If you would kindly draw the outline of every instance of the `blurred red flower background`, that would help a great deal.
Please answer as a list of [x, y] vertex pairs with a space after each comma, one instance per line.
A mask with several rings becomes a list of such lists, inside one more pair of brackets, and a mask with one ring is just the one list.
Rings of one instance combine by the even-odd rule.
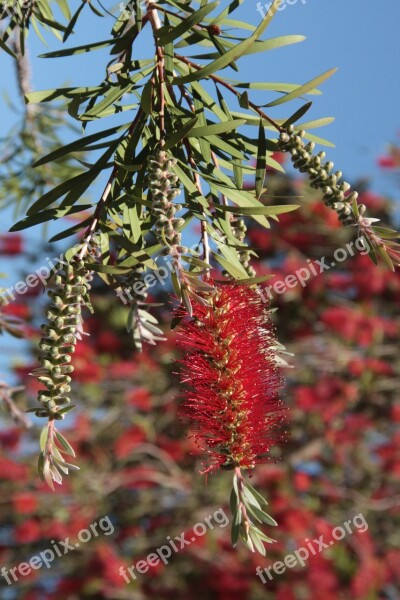
[[[88, 317], [86, 328], [91, 335], [77, 344], [73, 393], [76, 416], [66, 423], [67, 436], [77, 453], [81, 471], [72, 473], [52, 494], [39, 479], [34, 465], [41, 420], [34, 418], [30, 430], [20, 430], [4, 411], [0, 439], [1, 501], [0, 566], [11, 569], [66, 537], [75, 542], [79, 532], [107, 515], [115, 528], [112, 536], [99, 535], [43, 568], [34, 570], [11, 585], [0, 577], [1, 596], [8, 600], [142, 599], [209, 600], [397, 600], [400, 596], [400, 368], [398, 346], [399, 330], [400, 274], [375, 265], [358, 252], [328, 271], [311, 278], [304, 287], [300, 283], [283, 294], [274, 294], [272, 304], [279, 308], [274, 317], [278, 338], [295, 357], [286, 357], [293, 366], [282, 371], [286, 380], [285, 402], [288, 406], [289, 442], [273, 451], [277, 462], [258, 467], [254, 476], [258, 489], [269, 499], [270, 511], [279, 524], [273, 533], [278, 543], [268, 546], [267, 558], [230, 546], [229, 528], [215, 528], [164, 563], [126, 584], [118, 571], [145, 557], [168, 538], [188, 530], [220, 506], [229, 512], [225, 502], [231, 482], [230, 474], [209, 478], [207, 486], [199, 475], [200, 461], [195, 441], [187, 432], [187, 422], [176, 418], [180, 403], [176, 370], [176, 332], [169, 332], [168, 341], [136, 353], [124, 326], [127, 308], [96, 282], [94, 289], [95, 316]], [[355, 232], [338, 227], [335, 214], [321, 205], [318, 193], [308, 188], [304, 181], [270, 171], [266, 175], [270, 195], [303, 195], [300, 212], [285, 214], [270, 232], [250, 228], [248, 237], [261, 255], [257, 273], [274, 273], [278, 280], [304, 266], [306, 260], [325, 256], [329, 265], [336, 248], [344, 248]], [[256, 576], [256, 566], [267, 567], [319, 535], [329, 537], [331, 530], [359, 512], [367, 519], [368, 531], [355, 532], [296, 567], [264, 583]], [[31, 351], [24, 364], [16, 365], [15, 374], [27, 389], [14, 395], [16, 405], [23, 410], [33, 405], [37, 384], [28, 374], [36, 365], [37, 326], [44, 306], [41, 298], [22, 296], [1, 310], [3, 314], [27, 320]], [[362, 201], [389, 223], [392, 209], [387, 200], [365, 190]], [[0, 252], [11, 256], [25, 251], [22, 237], [0, 239]], [[160, 288], [156, 299], [166, 300], [166, 290]]]

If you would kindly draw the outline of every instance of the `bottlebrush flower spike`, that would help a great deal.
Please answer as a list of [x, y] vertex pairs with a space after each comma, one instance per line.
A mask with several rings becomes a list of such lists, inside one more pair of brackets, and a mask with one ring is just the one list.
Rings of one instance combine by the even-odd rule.
[[186, 388], [183, 410], [194, 422], [194, 437], [198, 446], [209, 457], [203, 473], [215, 472], [218, 468], [235, 469], [234, 488], [231, 499], [231, 506], [234, 514], [232, 539], [235, 545], [240, 533], [244, 542], [254, 551], [254, 546], [263, 553], [264, 547], [260, 540], [271, 542], [254, 524], [250, 515], [260, 522], [277, 525], [262, 509], [263, 500], [254, 495], [254, 490], [244, 482], [240, 469], [253, 469], [257, 463], [268, 460], [271, 447], [283, 438], [282, 432], [283, 406], [278, 394], [282, 384], [274, 353], [275, 341], [270, 322], [268, 310], [257, 291], [245, 285], [230, 283], [219, 285], [214, 293], [204, 298], [204, 303], [193, 301], [193, 319], [183, 322], [178, 345], [187, 353], [182, 360], [181, 380]]

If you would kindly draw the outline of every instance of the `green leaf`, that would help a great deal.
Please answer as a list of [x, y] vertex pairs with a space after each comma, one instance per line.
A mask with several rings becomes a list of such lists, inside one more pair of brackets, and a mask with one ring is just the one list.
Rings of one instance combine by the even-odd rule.
[[[301, 42], [307, 39], [303, 36], [299, 35], [288, 35], [269, 39], [264, 41], [257, 40], [249, 49], [247, 49], [244, 53], [245, 56], [256, 53], [269, 51], [277, 48]], [[218, 55], [215, 53], [202, 53], [204, 54], [194, 56], [195, 58], [208, 59], [216, 58]]]
[[240, 537], [243, 542], [251, 552], [254, 552], [255, 550], [254, 545], [250, 536], [244, 529], [241, 529], [240, 536]]
[[93, 5], [90, 0], [88, 2], [89, 7], [96, 16], [100, 17], [104, 17], [103, 13], [102, 13], [94, 6]]
[[44, 452], [46, 445], [48, 437], [48, 426], [46, 425], [42, 430], [40, 435], [39, 442], [40, 448], [42, 452]]
[[36, 216], [41, 210], [54, 202], [58, 199], [63, 196], [76, 186], [83, 182], [87, 181], [89, 172], [86, 171], [63, 182], [47, 192], [30, 207], [27, 212], [27, 216]]
[[246, 50], [252, 46], [255, 41], [253, 35], [231, 49], [222, 56], [221, 56], [207, 65], [196, 71], [182, 77], [175, 78], [173, 83], [176, 85], [197, 81], [207, 77], [215, 72], [224, 68], [244, 54]]
[[239, 537], [240, 532], [241, 516], [241, 511], [238, 509], [236, 509], [233, 518], [231, 530], [231, 543], [234, 548], [237, 544]]
[[222, 265], [224, 269], [236, 279], [245, 278], [249, 276], [246, 271], [240, 262], [236, 251], [225, 244], [220, 242], [216, 241], [220, 253], [212, 252], [214, 257], [217, 262]]
[[112, 265], [108, 265], [96, 263], [90, 264], [90, 269], [97, 272], [102, 273], [114, 275], [123, 275], [131, 272], [131, 267], [125, 267]]
[[[40, 478], [44, 483], [44, 476], [43, 471], [44, 473], [44, 468], [45, 456], [43, 451], [41, 451], [39, 456], [38, 463], [38, 473]], [[37, 409], [32, 409], [35, 410]]]
[[0, 49], [4, 50], [5, 52], [15, 59], [17, 59], [17, 57], [13, 51], [6, 45], [0, 37]]
[[392, 261], [389, 255], [386, 250], [383, 246], [375, 246], [375, 252], [380, 256], [391, 271], [395, 271], [395, 269]]
[[141, 223], [139, 217], [138, 210], [138, 206], [128, 207], [125, 203], [123, 210], [124, 217], [124, 221], [129, 224], [132, 234], [132, 239], [135, 244], [140, 240], [141, 236]]
[[235, 492], [237, 497], [239, 498], [240, 494], [239, 496], [238, 476], [235, 474], [233, 478], [233, 488]]
[[174, 47], [172, 42], [166, 44], [164, 48], [165, 73], [166, 81], [172, 81], [174, 75], [173, 70], [174, 72]]
[[307, 131], [303, 137], [318, 144], [330, 147], [335, 147], [335, 144], [326, 139], [321, 137], [314, 134], [312, 134]]
[[237, 120], [232, 120], [194, 128], [190, 133], [189, 137], [196, 138], [212, 136], [227, 132], [236, 129], [245, 123], [245, 120], [241, 119], [235, 119]]
[[232, 488], [230, 496], [230, 510], [232, 515], [234, 515], [237, 509], [238, 505], [238, 498], [237, 496], [234, 488]]
[[212, 24], [220, 24], [225, 21], [225, 18], [230, 14], [236, 10], [238, 6], [239, 6], [246, 0], [234, 0], [225, 8], [224, 8], [220, 14], [216, 16], [212, 22]]
[[234, 202], [240, 208], [240, 212], [232, 209], [232, 207], [214, 206], [215, 209], [231, 212], [235, 214], [249, 214], [253, 216], [257, 222], [264, 227], [269, 228], [270, 226], [264, 215], [265, 211], [274, 207], [266, 207], [259, 202], [254, 196], [245, 190], [238, 190], [223, 185], [219, 185], [218, 188], [221, 192]]
[[226, 115], [226, 114], [218, 105], [216, 101], [205, 89], [200, 83], [192, 81], [191, 86], [192, 90], [194, 91], [201, 100], [204, 107], [211, 111], [222, 121], [230, 120], [231, 117]]
[[184, 17], [180, 24], [173, 28], [169, 27], [162, 27], [157, 32], [157, 37], [159, 38], [162, 45], [173, 41], [189, 31], [189, 30], [199, 23], [220, 4], [219, 0], [213, 1], [215, 2], [208, 3], [197, 11], [186, 17]]
[[49, 26], [56, 37], [61, 40], [61, 37], [58, 33], [58, 31], [66, 32], [66, 27], [50, 18], [44, 17], [46, 16], [41, 15], [40, 18], [41, 23]]
[[337, 68], [334, 68], [327, 71], [311, 80], [307, 83], [302, 85], [295, 90], [276, 100], [266, 105], [270, 107], [276, 106], [292, 100], [304, 94], [308, 93], [308, 91], [318, 86], [325, 81], [334, 74], [337, 70]]
[[74, 409], [77, 406], [73, 404], [64, 407], [58, 410], [58, 414], [63, 416], [67, 413]]
[[217, 155], [221, 157], [221, 151], [229, 155], [234, 158], [241, 160], [245, 160], [246, 158], [245, 154], [239, 150], [234, 146], [225, 140], [221, 137], [215, 136], [208, 136], [208, 141], [212, 144], [212, 148]]
[[[92, 221], [92, 217], [88, 217], [88, 218], [76, 224], [71, 227], [64, 230], [50, 238], [49, 243], [55, 242], [64, 239], [73, 235], [82, 230], [83, 228], [88, 226]], [[75, 206], [74, 209], [75, 211]]]
[[80, 14], [84, 7], [86, 3], [86, 1], [84, 0], [79, 7], [73, 16], [69, 23], [67, 27], [63, 38], [63, 42], [65, 43], [65, 42], [73, 31], [73, 29], [80, 15]]
[[210, 269], [210, 265], [206, 262], [202, 260], [201, 260], [195, 256], [189, 255], [182, 255], [181, 257], [183, 261], [184, 261], [194, 266], [199, 268], [208, 270]]
[[266, 556], [266, 550], [262, 542], [255, 531], [252, 529], [250, 529], [250, 536], [254, 544], [255, 549], [263, 556]]
[[260, 506], [264, 505], [268, 505], [268, 503], [262, 495], [251, 485], [247, 482], [246, 481], [246, 486], [247, 488], [252, 494], [256, 499], [259, 502]]
[[[41, 224], [51, 220], [56, 220], [65, 216], [84, 211], [92, 207], [92, 205], [80, 205], [76, 207], [70, 207], [63, 209], [50, 209], [38, 212], [24, 218], [16, 223], [10, 228], [10, 232], [20, 231], [38, 224]], [[61, 233], [51, 239], [56, 242], [55, 238], [62, 239], [69, 236]], [[81, 224], [74, 226], [75, 233], [78, 226], [78, 231]], [[68, 234], [72, 236], [72, 233]]]
[[266, 163], [266, 144], [265, 131], [263, 125], [262, 118], [260, 121], [259, 128], [258, 147], [257, 152], [256, 173], [255, 188], [256, 196], [258, 199], [264, 186]]
[[164, 148], [166, 150], [168, 150], [177, 144], [186, 137], [192, 137], [187, 135], [192, 131], [199, 118], [195, 117], [186, 123], [176, 131], [168, 135]]
[[[46, 45], [47, 45], [45, 40], [38, 26], [38, 20], [34, 14], [33, 14], [31, 18], [31, 23], [34, 29], [36, 34], [45, 46]], [[24, 37], [22, 34], [20, 39], [24, 39]]]
[[63, 88], [32, 92], [25, 94], [24, 98], [26, 103], [38, 103], [50, 101], [54, 99], [65, 99], [74, 98], [78, 96], [87, 97], [97, 94], [103, 90], [105, 86], [95, 86], [91, 87]]
[[246, 91], [242, 93], [239, 98], [239, 103], [240, 107], [245, 109], [249, 109], [249, 99], [248, 92]]
[[69, 7], [67, 0], [56, 0], [59, 7], [64, 16], [68, 21], [71, 19], [71, 15]]
[[277, 523], [273, 518], [258, 507], [253, 504], [245, 502], [247, 510], [260, 522], [266, 524], [273, 526], [277, 526]]
[[258, 215], [264, 215], [268, 217], [275, 215], [280, 215], [284, 213], [291, 212], [298, 209], [301, 206], [298, 204], [285, 204], [273, 206], [266, 206], [262, 204], [258, 206], [246, 206], [240, 205], [239, 207], [233, 206], [225, 206], [220, 204], [215, 206], [216, 210], [220, 210], [231, 213], [237, 215], [249, 216]]
[[107, 91], [103, 93], [104, 99], [97, 104], [86, 113], [80, 115], [80, 119], [91, 119], [94, 117], [98, 116], [100, 112], [112, 105], [123, 97], [129, 90], [132, 84], [128, 83], [120, 87], [118, 86], [113, 86]]
[[235, 183], [237, 188], [241, 189], [243, 186], [243, 174], [244, 170], [241, 164], [234, 163], [232, 164], [233, 170]]
[[[115, 37], [110, 39], [101, 41], [82, 45], [70, 48], [66, 48], [59, 50], [39, 55], [39, 58], [56, 58], [91, 52], [93, 50], [100, 49], [116, 43]], [[83, 9], [84, 3], [83, 3], [78, 11]], [[119, 40], [125, 39], [129, 36], [125, 36]]]
[[145, 114], [149, 115], [152, 114], [153, 90], [153, 83], [150, 78], [146, 83], [143, 89], [141, 96], [140, 105]]
[[171, 281], [173, 286], [174, 292], [179, 300], [181, 297], [181, 287], [179, 279], [175, 270], [171, 270]]
[[[246, 22], [240, 21], [235, 19], [225, 18], [221, 20], [217, 17], [217, 19], [213, 19], [209, 18], [205, 19], [205, 21], [210, 21], [210, 24], [215, 24], [218, 22], [231, 27], [248, 30], [254, 32], [257, 27]], [[236, 1], [237, 7], [241, 2]]]
[[311, 108], [312, 104], [312, 102], [308, 102], [300, 108], [288, 119], [282, 124], [282, 127], [285, 128], [289, 127], [289, 126], [297, 121]]
[[183, 185], [193, 198], [196, 201], [200, 203], [202, 207], [208, 209], [209, 204], [206, 198], [202, 196], [194, 183], [181, 167], [177, 163], [171, 167], [175, 174], [176, 174]]
[[254, 525], [252, 528], [254, 532], [256, 532], [259, 538], [264, 541], [268, 543], [273, 543], [277, 541], [269, 537], [265, 534], [259, 529]]
[[75, 457], [75, 452], [69, 443], [66, 439], [60, 432], [56, 430], [55, 435], [62, 448], [63, 448], [63, 452], [74, 457]]
[[182, 286], [180, 292], [181, 290], [181, 299], [184, 306], [189, 316], [192, 317], [193, 315], [193, 311], [191, 302], [189, 294], [187, 288]]
[[335, 117], [326, 117], [318, 119], [317, 119], [305, 122], [299, 123], [295, 126], [298, 131], [299, 129], [303, 129], [307, 130], [322, 127], [328, 125], [335, 121]]
[[272, 4], [269, 8], [267, 13], [257, 28], [254, 34], [258, 39], [269, 25], [281, 4], [282, 4], [281, 0], [273, 0]]
[[261, 510], [261, 507], [258, 501], [249, 489], [244, 484], [242, 492], [243, 501], [247, 503], [247, 505], [249, 505], [254, 506], [260, 510]]
[[378, 226], [373, 226], [372, 228], [374, 232], [375, 233], [380, 237], [384, 238], [385, 239], [393, 239], [398, 238], [400, 234], [395, 230], [389, 228]]
[[126, 125], [121, 125], [86, 136], [84, 136], [60, 148], [58, 148], [45, 156], [36, 161], [33, 165], [34, 168], [55, 160], [75, 151], [84, 151], [84, 148], [92, 143], [110, 136], [126, 128]]
[[[240, 88], [244, 88], [260, 90], [269, 90], [279, 92], [291, 92], [299, 88], [300, 84], [277, 83], [269, 82], [253, 82], [249, 83], [237, 83], [231, 84], [235, 87]], [[308, 92], [308, 94], [312, 95], [320, 95], [323, 93], [317, 89], [313, 89]]]
[[60, 208], [71, 206], [82, 194], [96, 178], [103, 168], [107, 168], [107, 162], [120, 142], [118, 138], [112, 142], [109, 148], [105, 152], [90, 169], [68, 180], [63, 182], [45, 194], [34, 203], [27, 211], [27, 215], [34, 215], [39, 211], [48, 206], [66, 194], [68, 194], [60, 205]]

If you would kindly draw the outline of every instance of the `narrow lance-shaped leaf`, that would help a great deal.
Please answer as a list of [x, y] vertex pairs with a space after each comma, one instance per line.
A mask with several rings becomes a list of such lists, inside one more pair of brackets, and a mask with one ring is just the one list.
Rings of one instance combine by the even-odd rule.
[[305, 94], [310, 90], [318, 86], [332, 76], [337, 70], [337, 68], [333, 68], [316, 77], [305, 84], [300, 86], [299, 88], [274, 101], [270, 103], [266, 106], [271, 107], [279, 105], [294, 99]]
[[256, 175], [255, 188], [257, 199], [261, 194], [265, 178], [266, 162], [266, 143], [265, 132], [262, 120], [260, 120], [259, 130], [258, 145], [257, 156], [256, 171]]
[[168, 27], [161, 28], [157, 31], [157, 35], [163, 45], [173, 41], [189, 31], [189, 30], [199, 23], [220, 4], [219, 0], [213, 1], [215, 2], [208, 3], [197, 11], [186, 17], [184, 17], [180, 24], [173, 28]]

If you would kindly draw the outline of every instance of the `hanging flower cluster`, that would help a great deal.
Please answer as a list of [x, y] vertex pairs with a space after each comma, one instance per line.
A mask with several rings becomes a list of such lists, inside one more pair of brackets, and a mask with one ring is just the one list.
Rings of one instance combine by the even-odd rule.
[[365, 215], [366, 208], [365, 204], [358, 204], [358, 193], [354, 191], [349, 193], [351, 185], [345, 181], [340, 181], [342, 177], [342, 171], [331, 172], [334, 166], [332, 161], [323, 162], [327, 154], [322, 151], [315, 155], [313, 153], [315, 146], [314, 142], [304, 143], [302, 139], [306, 133], [303, 129], [296, 131], [292, 124], [286, 130], [281, 131], [278, 144], [279, 150], [290, 153], [293, 166], [302, 173], [308, 173], [311, 187], [322, 191], [325, 205], [335, 210], [341, 223], [346, 226], [356, 226], [358, 230], [358, 236], [362, 241], [372, 260], [377, 264], [379, 256], [393, 272], [395, 267], [400, 265], [400, 244], [396, 241], [399, 232], [388, 228], [374, 225], [379, 219], [369, 217]]
[[257, 462], [264, 461], [276, 439], [277, 427], [282, 422], [282, 404], [278, 397], [281, 380], [271, 348], [273, 337], [266, 308], [256, 290], [244, 285], [231, 283], [221, 285], [205, 304], [193, 302], [193, 319], [184, 323], [180, 338], [180, 346], [187, 352], [182, 361], [183, 366], [181, 378], [187, 387], [185, 410], [196, 424], [195, 437], [200, 448], [207, 452], [210, 462], [204, 472], [213, 471], [219, 467], [252, 469]]
[[287, 130], [281, 132], [279, 140], [279, 149], [290, 153], [293, 166], [301, 172], [309, 175], [311, 187], [323, 190], [325, 204], [337, 212], [340, 221], [345, 225], [354, 225], [356, 221], [352, 208], [353, 201], [357, 201], [358, 193], [354, 191], [346, 197], [345, 195], [350, 189], [350, 184], [345, 181], [340, 182], [342, 175], [342, 171], [331, 172], [334, 166], [332, 161], [323, 162], [327, 154], [322, 151], [315, 155], [313, 153], [315, 146], [315, 142], [304, 143], [302, 139], [306, 132], [302, 130], [296, 131], [292, 124]]
[[[243, 218], [240, 218], [235, 215], [232, 215], [230, 223], [231, 225], [232, 232], [236, 239], [241, 243], [243, 243], [246, 237], [247, 227]], [[246, 247], [243, 250], [238, 248], [238, 254], [239, 260], [242, 265], [250, 277], [255, 277], [256, 273], [255, 269], [251, 266], [250, 261], [251, 254], [250, 250]]]
[[178, 218], [174, 215], [183, 208], [181, 204], [174, 204], [174, 199], [180, 194], [178, 177], [174, 173], [170, 172], [170, 168], [176, 163], [176, 159], [168, 158], [165, 151], [160, 150], [155, 154], [150, 156], [148, 162], [148, 183], [152, 198], [152, 211], [156, 218], [155, 234], [158, 240], [164, 247], [163, 253], [168, 254], [174, 254], [187, 250], [180, 248], [181, 236], [179, 229], [184, 223], [184, 219]]
[[[62, 263], [55, 277], [55, 284], [48, 292], [51, 301], [46, 310], [47, 324], [41, 326], [44, 334], [39, 344], [41, 352], [39, 359], [41, 366], [31, 373], [47, 388], [38, 392], [38, 401], [43, 405], [38, 408], [32, 408], [27, 412], [34, 412], [36, 416], [48, 418], [48, 423], [42, 430], [40, 438], [40, 452], [38, 464], [39, 476], [54, 490], [54, 482], [61, 484], [63, 474], [67, 475], [72, 470], [79, 469], [75, 465], [68, 463], [63, 455], [75, 456], [74, 451], [67, 440], [56, 429], [54, 420], [61, 420], [72, 407], [68, 394], [71, 389], [71, 375], [74, 369], [71, 363], [71, 356], [75, 350], [77, 340], [81, 339], [83, 332], [82, 310], [85, 305], [91, 309], [89, 294], [93, 273], [86, 268], [82, 259], [73, 257], [71, 261]], [[86, 254], [97, 257], [99, 251], [88, 241], [85, 246]]]
[[232, 537], [235, 544], [239, 535], [253, 551], [255, 547], [264, 554], [262, 541], [273, 542], [256, 527], [251, 517], [260, 522], [276, 525], [275, 521], [263, 511], [262, 504], [266, 502], [244, 480], [240, 469], [253, 469], [257, 463], [269, 460], [272, 446], [282, 439], [283, 406], [278, 394], [282, 384], [274, 354], [275, 341], [267, 309], [257, 291], [245, 285], [227, 283], [219, 286], [203, 303], [193, 302], [193, 319], [183, 323], [179, 345], [186, 353], [182, 361], [181, 379], [187, 388], [183, 410], [194, 422], [194, 437], [198, 446], [208, 456], [203, 473], [213, 472], [219, 468], [234, 470], [234, 486], [231, 499], [231, 506], [234, 514]]
[[42, 408], [34, 409], [37, 416], [52, 419], [58, 419], [63, 418], [63, 414], [68, 411], [70, 385], [73, 368], [71, 364], [71, 355], [74, 351], [77, 339], [81, 339], [83, 331], [82, 314], [82, 306], [91, 304], [88, 295], [92, 275], [86, 271], [83, 260], [76, 260], [62, 266], [55, 278], [55, 287], [49, 290], [48, 294], [52, 301], [45, 310], [48, 323], [42, 326], [45, 335], [41, 340], [39, 345], [41, 352], [39, 359], [42, 366], [32, 373], [48, 389], [39, 391], [38, 400], [43, 404]]

